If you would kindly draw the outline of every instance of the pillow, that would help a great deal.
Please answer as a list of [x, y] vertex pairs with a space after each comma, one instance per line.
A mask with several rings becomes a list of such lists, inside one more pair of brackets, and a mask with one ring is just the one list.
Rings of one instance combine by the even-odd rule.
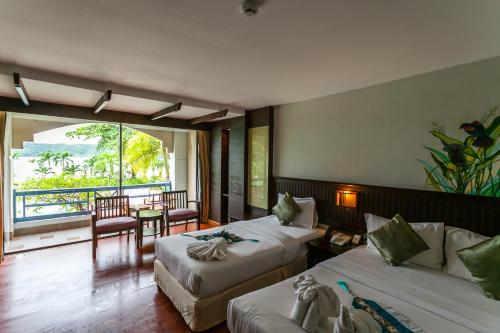
[[447, 226], [445, 229], [446, 234], [445, 245], [446, 264], [444, 268], [444, 271], [449, 274], [469, 281], [476, 282], [470, 272], [459, 258], [457, 254], [459, 250], [473, 246], [489, 239], [489, 237], [483, 236], [468, 230]]
[[[318, 215], [316, 209], [316, 204], [314, 198], [310, 197], [306, 198], [293, 197], [293, 198], [302, 210], [291, 222], [291, 224], [311, 229], [315, 228], [318, 224]], [[282, 199], [284, 195], [280, 193], [278, 195], [278, 201]]]
[[[443, 249], [443, 245], [445, 229], [444, 223], [420, 222], [422, 223], [409, 223], [413, 229], [424, 241], [429, 248], [428, 250], [424, 251], [409, 259], [408, 262], [414, 264], [427, 267], [434, 269], [442, 269], [444, 258]], [[369, 232], [374, 231], [391, 220], [375, 215], [366, 213], [365, 215], [367, 230]], [[367, 242], [367, 247], [376, 250], [369, 238]]]
[[280, 200], [277, 205], [272, 208], [273, 215], [276, 215], [282, 225], [288, 225], [301, 211], [301, 209], [291, 195], [290, 196], [287, 192], [284, 197]]
[[479, 285], [487, 297], [497, 300], [500, 300], [500, 234], [490, 239], [482, 242], [471, 247], [462, 249], [457, 252], [458, 256], [462, 262], [472, 274], [473, 278]]
[[368, 233], [368, 237], [379, 252], [390, 265], [397, 266], [421, 252], [430, 249], [427, 245], [405, 220], [398, 214], [395, 217], [381, 227], [374, 231]]

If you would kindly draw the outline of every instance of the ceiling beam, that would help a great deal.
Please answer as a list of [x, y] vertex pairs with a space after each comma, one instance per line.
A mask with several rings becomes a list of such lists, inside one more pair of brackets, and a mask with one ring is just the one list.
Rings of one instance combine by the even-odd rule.
[[115, 95], [122, 95], [165, 102], [170, 104], [182, 101], [183, 105], [213, 110], [228, 109], [230, 113], [245, 114], [245, 108], [193, 98], [151, 90], [122, 85], [88, 78], [80, 77], [17, 65], [0, 61], [0, 74], [11, 76], [13, 72], [23, 73], [23, 78], [73, 87], [98, 91], [112, 90]]
[[15, 72], [13, 74], [13, 79], [15, 88], [20, 97], [24, 104], [24, 105], [29, 106], [30, 102], [28, 94], [25, 88], [19, 73]]
[[202, 130], [206, 131], [211, 129], [212, 124], [208, 123], [202, 124], [192, 125], [189, 120], [172, 118], [165, 117], [152, 122], [149, 115], [108, 110], [100, 114], [94, 114], [92, 108], [67, 105], [46, 102], [32, 101], [30, 106], [25, 106], [18, 98], [4, 97], [0, 97], [0, 110], [9, 112], [13, 112], [23, 114], [28, 114], [60, 117], [65, 118], [103, 122], [119, 123], [135, 125], [144, 125], [156, 127], [195, 130]]
[[228, 111], [226, 108], [225, 110], [223, 110], [205, 115], [200, 117], [194, 118], [190, 121], [191, 125], [193, 125], [206, 122], [212, 120], [213, 120], [224, 117], [227, 115]]
[[171, 113], [174, 112], [176, 112], [180, 110], [182, 106], [182, 103], [177, 103], [175, 104], [170, 106], [151, 115], [150, 119], [152, 120], [156, 120], [166, 116]]
[[94, 109], [94, 114], [96, 114], [100, 112], [110, 101], [112, 96], [112, 90], [107, 90], [95, 105], [93, 109]]

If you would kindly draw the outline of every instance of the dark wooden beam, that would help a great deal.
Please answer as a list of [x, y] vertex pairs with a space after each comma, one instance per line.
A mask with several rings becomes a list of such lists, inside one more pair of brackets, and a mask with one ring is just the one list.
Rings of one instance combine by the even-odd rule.
[[93, 108], [83, 107], [36, 101], [31, 101], [30, 106], [25, 106], [19, 99], [7, 97], [0, 97], [0, 110], [3, 111], [27, 114], [52, 116], [94, 121], [102, 121], [120, 123], [135, 125], [145, 125], [161, 127], [166, 127], [182, 129], [199, 130], [207, 131], [211, 129], [212, 124], [208, 123], [192, 125], [189, 120], [170, 118], [164, 118], [154, 121], [151, 120], [149, 115], [125, 112], [113, 111], [108, 110], [100, 114], [93, 114]]
[[244, 114], [245, 110], [241, 107], [213, 102], [184, 96], [134, 87], [93, 79], [74, 76], [57, 72], [43, 70], [11, 63], [3, 62], [0, 59], [0, 74], [11, 76], [13, 72], [22, 73], [22, 78], [32, 80], [90, 90], [99, 91], [112, 90], [114, 95], [122, 95], [163, 102], [171, 104], [182, 100], [184, 106], [189, 106], [206, 109], [217, 110], [228, 109], [230, 113]]
[[193, 125], [210, 121], [211, 120], [213, 120], [224, 117], [227, 115], [228, 110], [226, 109], [224, 110], [223, 110], [216, 112], [192, 119], [190, 123]]
[[28, 107], [30, 103], [29, 96], [25, 88], [19, 73], [14, 72], [13, 75], [14, 84], [15, 88], [24, 104]]
[[151, 115], [151, 120], [156, 120], [161, 118], [164, 117], [170, 113], [175, 112], [180, 110], [182, 106], [182, 103], [177, 103], [175, 104], [170, 106]]
[[96, 114], [98, 113], [108, 104], [111, 99], [112, 95], [112, 90], [107, 90], [95, 105], [94, 108], [94, 113]]

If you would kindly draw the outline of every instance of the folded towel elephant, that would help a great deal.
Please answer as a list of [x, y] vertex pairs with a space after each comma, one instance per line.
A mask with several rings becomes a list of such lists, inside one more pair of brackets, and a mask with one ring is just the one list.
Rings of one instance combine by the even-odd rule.
[[186, 252], [189, 257], [194, 259], [206, 261], [215, 259], [220, 260], [224, 260], [226, 257], [227, 245], [227, 241], [223, 238], [215, 238], [207, 241], [203, 241], [191, 243], [187, 245]]
[[340, 301], [337, 295], [331, 287], [320, 284], [315, 280], [313, 276], [309, 275], [305, 277], [300, 275], [294, 283], [294, 288], [297, 295], [297, 299], [292, 308], [291, 317], [294, 322], [299, 325], [308, 332], [313, 333], [319, 325], [328, 320], [328, 317], [337, 317], [340, 313]]

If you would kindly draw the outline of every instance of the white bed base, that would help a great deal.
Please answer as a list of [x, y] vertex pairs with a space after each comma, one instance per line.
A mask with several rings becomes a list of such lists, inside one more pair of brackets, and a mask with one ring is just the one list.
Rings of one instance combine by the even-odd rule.
[[303, 272], [307, 269], [307, 256], [303, 255], [288, 264], [246, 281], [212, 296], [201, 299], [195, 296], [181, 285], [163, 264], [159, 259], [154, 260], [154, 280], [165, 295], [167, 295], [182, 316], [189, 327], [196, 332], [204, 331], [225, 321], [227, 317], [227, 308], [228, 302], [232, 299], [253, 291], [269, 286]]

